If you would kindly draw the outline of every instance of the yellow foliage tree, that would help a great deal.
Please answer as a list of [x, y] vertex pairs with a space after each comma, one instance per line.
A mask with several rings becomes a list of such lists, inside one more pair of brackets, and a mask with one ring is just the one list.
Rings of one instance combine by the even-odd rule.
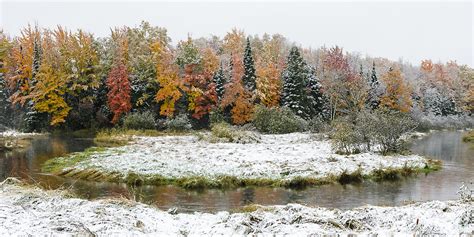
[[45, 112], [51, 114], [51, 119], [50, 124], [54, 126], [55, 125], [65, 122], [65, 119], [71, 109], [67, 104], [63, 97], [66, 91], [65, 82], [62, 78], [63, 76], [59, 71], [54, 69], [49, 63], [43, 63], [40, 68], [38, 75], [38, 81], [35, 86], [33, 93], [34, 108], [39, 112]]
[[160, 114], [169, 117], [173, 117], [175, 110], [175, 105], [176, 101], [180, 99], [182, 95], [182, 93], [185, 89], [182, 81], [179, 76], [179, 69], [177, 65], [173, 61], [173, 56], [169, 49], [164, 45], [158, 42], [152, 45], [152, 50], [156, 58], [156, 63], [157, 79], [160, 85], [160, 88], [157, 93], [155, 97], [157, 102], [162, 102], [160, 109]]
[[382, 80], [386, 87], [385, 93], [381, 98], [380, 107], [385, 108], [396, 110], [403, 112], [409, 112], [412, 106], [411, 94], [412, 90], [408, 83], [404, 79], [399, 68], [390, 69], [387, 73], [382, 76]]

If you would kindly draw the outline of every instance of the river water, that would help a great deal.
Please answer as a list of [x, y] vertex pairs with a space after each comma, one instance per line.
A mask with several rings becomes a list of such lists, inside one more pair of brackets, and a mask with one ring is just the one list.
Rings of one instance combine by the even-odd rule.
[[40, 184], [46, 188], [66, 188], [71, 189], [81, 197], [91, 199], [114, 197], [124, 197], [154, 205], [162, 209], [177, 208], [179, 212], [190, 212], [195, 211], [212, 212], [223, 210], [232, 211], [249, 204], [274, 205], [293, 203], [299, 203], [311, 206], [318, 206], [345, 209], [361, 206], [366, 204], [379, 205], [399, 205], [414, 201], [443, 200], [458, 199], [457, 191], [463, 182], [474, 182], [474, 149], [467, 144], [462, 142], [462, 133], [458, 131], [439, 131], [414, 141], [411, 148], [413, 152], [443, 161], [443, 168], [439, 171], [393, 181], [376, 182], [366, 181], [361, 183], [344, 185], [332, 184], [298, 190], [279, 188], [253, 187], [230, 190], [211, 190], [192, 191], [173, 186], [148, 186], [132, 187], [122, 184], [83, 181], [43, 174], [40, 171], [41, 164], [51, 158], [61, 156], [71, 152], [80, 151], [94, 145], [92, 139], [79, 139], [57, 136], [33, 138], [31, 146], [22, 151], [6, 152], [0, 152], [0, 181], [10, 176], [19, 176]]

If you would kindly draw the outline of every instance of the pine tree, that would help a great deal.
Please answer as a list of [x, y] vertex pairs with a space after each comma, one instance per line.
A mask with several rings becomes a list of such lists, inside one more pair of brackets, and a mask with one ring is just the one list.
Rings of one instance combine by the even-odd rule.
[[224, 72], [222, 65], [221, 65], [218, 71], [214, 74], [213, 78], [213, 82], [215, 83], [216, 92], [218, 97], [218, 102], [220, 102], [224, 94], [225, 90], [225, 81], [226, 83]]
[[305, 87], [307, 83], [307, 79], [308, 75], [306, 63], [304, 61], [297, 47], [293, 46], [290, 51], [287, 61], [287, 65], [286, 69], [282, 73], [283, 84], [282, 101], [282, 105], [287, 107], [291, 109], [294, 113], [303, 118], [309, 118], [308, 104], [306, 102], [307, 97], [305, 93]]
[[369, 81], [369, 89], [367, 99], [367, 104], [370, 109], [375, 109], [379, 106], [381, 93], [380, 94], [379, 84], [380, 84], [377, 77], [375, 67], [375, 62], [373, 62], [372, 72], [371, 73]]
[[314, 117], [318, 116], [323, 118], [326, 117], [328, 112], [325, 106], [326, 104], [326, 100], [321, 90], [322, 88], [319, 78], [316, 77], [314, 68], [309, 66], [308, 67], [308, 90], [307, 99], [309, 102], [310, 107], [309, 108], [309, 115], [310, 117]]
[[246, 89], [251, 92], [254, 92], [256, 88], [256, 71], [254, 61], [252, 56], [252, 52], [249, 38], [247, 38], [247, 43], [245, 49], [244, 56], [243, 60], [244, 72], [242, 79], [242, 83], [243, 82]]

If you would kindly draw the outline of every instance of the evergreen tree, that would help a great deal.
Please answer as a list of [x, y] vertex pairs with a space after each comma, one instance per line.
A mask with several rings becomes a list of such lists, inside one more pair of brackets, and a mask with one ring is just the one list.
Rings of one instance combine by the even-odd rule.
[[369, 83], [369, 88], [367, 100], [367, 104], [370, 109], [375, 109], [379, 106], [380, 102], [380, 100], [381, 92], [379, 87], [380, 85], [378, 78], [376, 74], [375, 66], [375, 62], [373, 62], [373, 66], [371, 74], [369, 80], [368, 85]]
[[37, 38], [35, 38], [33, 50], [33, 57], [32, 74], [31, 83], [34, 87], [34, 85], [37, 81], [36, 80], [36, 76], [39, 71], [41, 64], [41, 55], [42, 53], [40, 40], [37, 36]]
[[216, 91], [218, 99], [218, 102], [220, 102], [223, 96], [225, 91], [225, 87], [224, 87], [226, 79], [225, 81], [225, 77], [224, 72], [222, 65], [221, 65], [218, 71], [216, 71], [213, 77], [213, 81], [215, 84]]
[[325, 118], [328, 112], [328, 111], [325, 105], [326, 105], [326, 100], [321, 90], [322, 87], [319, 78], [316, 77], [314, 68], [308, 65], [307, 69], [308, 73], [307, 78], [308, 76], [308, 87], [307, 85], [308, 90], [307, 99], [309, 103], [310, 107], [309, 108], [309, 116], [312, 117], [319, 116]]
[[291, 109], [294, 113], [303, 118], [308, 118], [309, 116], [307, 97], [305, 91], [306, 86], [308, 77], [307, 66], [302, 57], [297, 47], [293, 46], [290, 51], [287, 61], [287, 65], [285, 69], [282, 74], [283, 84], [282, 101], [282, 105], [287, 107]]
[[256, 71], [253, 58], [252, 56], [252, 52], [249, 38], [247, 38], [247, 43], [245, 49], [244, 56], [243, 60], [244, 72], [242, 79], [243, 83], [245, 87], [248, 91], [253, 92], [256, 88]]
[[11, 109], [9, 100], [9, 93], [8, 93], [6, 81], [3, 73], [0, 70], [0, 128], [1, 130], [1, 125], [6, 126], [10, 125], [11, 119], [10, 117], [12, 113], [11, 114]]
[[[27, 104], [26, 110], [25, 121], [25, 130], [28, 132], [39, 132], [45, 129], [48, 125], [48, 119], [46, 113], [42, 113], [36, 110], [34, 102], [31, 99]], [[33, 53], [33, 57], [32, 72], [31, 76], [30, 83], [31, 88], [34, 88], [37, 82], [37, 78], [36, 77], [39, 71], [41, 64], [41, 59], [42, 55], [41, 48], [41, 42], [39, 37], [36, 37], [34, 42]]]

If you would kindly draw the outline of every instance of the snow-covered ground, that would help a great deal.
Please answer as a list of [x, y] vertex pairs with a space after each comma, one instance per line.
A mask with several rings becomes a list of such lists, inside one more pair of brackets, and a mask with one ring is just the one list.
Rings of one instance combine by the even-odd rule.
[[351, 155], [337, 155], [331, 148], [331, 142], [327, 140], [315, 139], [312, 134], [298, 133], [280, 135], [261, 135], [261, 141], [257, 143], [240, 144], [236, 143], [211, 143], [201, 140], [194, 136], [136, 137], [132, 144], [121, 147], [110, 148], [105, 151], [92, 155], [90, 159], [79, 162], [73, 167], [76, 171], [92, 169], [107, 172], [117, 172], [125, 174], [131, 172], [146, 175], [159, 175], [169, 178], [175, 178], [199, 176], [210, 178], [221, 176], [231, 176], [239, 178], [250, 178], [290, 179], [296, 177], [307, 177], [319, 179], [339, 175], [346, 170], [349, 174], [361, 168], [363, 174], [368, 174], [377, 169], [384, 168], [401, 168], [405, 165], [412, 168], [424, 168], [428, 160], [417, 155], [401, 156], [385, 156], [375, 153], [366, 153]]
[[231, 235], [238, 236], [252, 234], [307, 236], [313, 234], [346, 234], [353, 233], [376, 234], [380, 236], [401, 235], [440, 235], [459, 236], [464, 233], [466, 237], [474, 233], [474, 203], [459, 201], [434, 201], [397, 207], [388, 207], [366, 206], [346, 211], [314, 207], [308, 207], [297, 204], [264, 207], [248, 213], [230, 213], [226, 212], [210, 213], [177, 214], [160, 210], [154, 207], [123, 200], [101, 200], [91, 201], [74, 198], [69, 198], [58, 191], [45, 191], [38, 188], [22, 186], [13, 180], [0, 184], [0, 236], [39, 236], [62, 235], [134, 236], [138, 235], [159, 236], [187, 236]]

